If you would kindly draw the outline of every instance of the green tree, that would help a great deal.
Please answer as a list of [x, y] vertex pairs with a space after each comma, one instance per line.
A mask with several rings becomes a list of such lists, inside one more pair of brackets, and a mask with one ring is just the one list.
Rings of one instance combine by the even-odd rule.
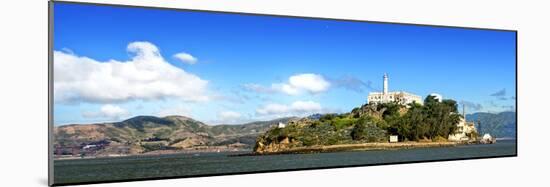
[[408, 135], [408, 139], [417, 141], [418, 140], [427, 137], [428, 130], [429, 128], [428, 123], [426, 123], [426, 114], [423, 107], [418, 105], [415, 105], [410, 108], [406, 115], [406, 121], [409, 125], [411, 128], [410, 134]]
[[367, 142], [373, 142], [380, 141], [385, 138], [386, 134], [387, 134], [385, 130], [378, 127], [375, 123], [374, 119], [370, 117], [365, 117], [359, 119], [354, 126], [350, 134], [352, 138], [352, 140], [358, 141], [362, 141], [367, 140]]
[[424, 110], [425, 118], [424, 122], [426, 123], [429, 128], [428, 129], [427, 137], [431, 138], [435, 138], [436, 136], [447, 137], [448, 135], [456, 130], [456, 125], [460, 119], [460, 114], [458, 114], [457, 104], [456, 101], [448, 99], [440, 102], [432, 96], [428, 96], [425, 100]]
[[358, 140], [363, 140], [367, 137], [365, 136], [366, 128], [366, 124], [360, 122], [355, 125], [351, 133], [352, 139], [357, 141]]
[[399, 116], [399, 111], [403, 106], [395, 102], [391, 102], [389, 103], [385, 103], [377, 105], [377, 110], [382, 112], [382, 115], [383, 119], [392, 118]]

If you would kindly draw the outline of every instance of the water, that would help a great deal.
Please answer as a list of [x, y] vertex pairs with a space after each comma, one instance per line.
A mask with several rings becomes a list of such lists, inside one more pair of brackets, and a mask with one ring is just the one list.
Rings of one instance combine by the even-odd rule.
[[155, 178], [162, 177], [183, 177], [203, 175], [225, 174], [249, 172], [330, 167], [379, 164], [439, 160], [503, 156], [511, 156], [516, 154], [516, 140], [506, 140], [495, 144], [479, 145], [466, 145], [454, 147], [409, 149], [376, 151], [360, 151], [308, 154], [269, 155], [265, 156], [228, 156], [228, 153], [210, 153], [197, 155], [193, 154], [180, 154], [153, 156], [137, 156], [113, 158], [82, 159], [72, 160], [54, 160], [54, 180], [56, 184], [91, 182]]

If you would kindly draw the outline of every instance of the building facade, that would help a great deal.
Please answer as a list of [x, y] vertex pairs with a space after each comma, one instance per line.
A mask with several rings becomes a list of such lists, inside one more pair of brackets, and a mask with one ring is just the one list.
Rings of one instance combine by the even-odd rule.
[[389, 92], [388, 83], [388, 78], [389, 78], [387, 74], [384, 74], [383, 79], [383, 92], [370, 92], [368, 96], [368, 103], [372, 103], [377, 104], [395, 102], [399, 104], [406, 105], [415, 102], [419, 104], [423, 104], [422, 97], [419, 96], [414, 94], [402, 91]]
[[466, 108], [463, 104], [463, 114], [460, 120], [454, 133], [449, 134], [448, 140], [453, 141], [475, 141], [477, 138], [477, 130], [475, 126], [474, 122], [467, 122], [466, 117]]
[[468, 122], [462, 117], [460, 122], [457, 125], [457, 127], [454, 133], [449, 134], [448, 140], [453, 141], [472, 141], [476, 139], [477, 134], [477, 130], [473, 122]]

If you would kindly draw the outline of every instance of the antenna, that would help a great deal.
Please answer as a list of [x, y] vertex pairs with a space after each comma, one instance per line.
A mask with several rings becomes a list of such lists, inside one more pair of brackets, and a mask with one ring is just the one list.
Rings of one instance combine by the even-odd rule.
[[463, 113], [464, 121], [467, 122], [466, 118], [465, 109], [466, 108], [464, 104], [463, 105]]

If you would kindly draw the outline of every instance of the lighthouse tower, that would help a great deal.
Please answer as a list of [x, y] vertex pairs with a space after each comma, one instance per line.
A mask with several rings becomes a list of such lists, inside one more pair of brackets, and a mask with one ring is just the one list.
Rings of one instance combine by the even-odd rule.
[[388, 77], [387, 73], [384, 73], [383, 78], [383, 93], [384, 95], [388, 94]]

